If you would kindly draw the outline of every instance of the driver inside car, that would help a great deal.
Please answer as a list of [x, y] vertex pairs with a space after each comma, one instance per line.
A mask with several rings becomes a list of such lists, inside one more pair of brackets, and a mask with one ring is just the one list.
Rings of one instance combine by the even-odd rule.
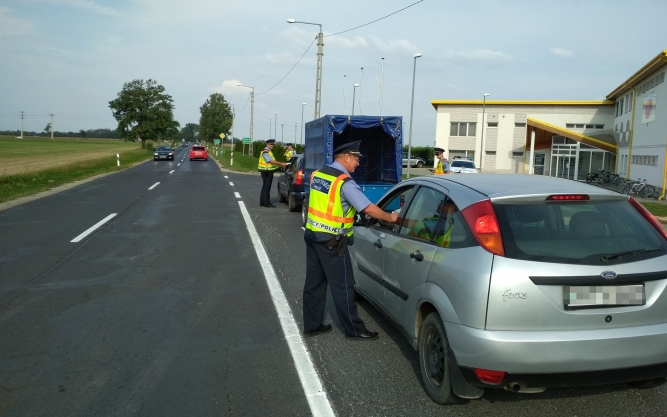
[[412, 236], [436, 243], [439, 247], [448, 247], [450, 246], [454, 220], [452, 215], [457, 211], [457, 207], [450, 198], [446, 198], [440, 201], [436, 209], [436, 213], [432, 216], [416, 222], [413, 229], [408, 234]]

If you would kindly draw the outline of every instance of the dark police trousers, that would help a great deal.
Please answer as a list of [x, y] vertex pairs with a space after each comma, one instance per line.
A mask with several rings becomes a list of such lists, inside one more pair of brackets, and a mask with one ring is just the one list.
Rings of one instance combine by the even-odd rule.
[[260, 195], [260, 206], [266, 206], [270, 204], [270, 191], [272, 184], [274, 174], [274, 170], [264, 170], [260, 171], [263, 183]]
[[354, 300], [354, 282], [349, 250], [345, 248], [344, 256], [339, 256], [335, 248], [331, 250], [327, 249], [323, 243], [304, 238], [306, 245], [306, 277], [303, 296], [304, 333], [314, 332], [323, 322], [325, 314], [325, 304], [328, 284], [340, 322], [344, 330], [346, 336], [354, 336], [367, 331], [363, 321], [358, 317], [357, 306]]

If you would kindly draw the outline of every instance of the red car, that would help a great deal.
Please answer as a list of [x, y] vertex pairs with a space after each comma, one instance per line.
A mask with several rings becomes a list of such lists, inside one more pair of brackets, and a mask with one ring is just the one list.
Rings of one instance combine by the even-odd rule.
[[196, 145], [191, 148], [189, 158], [190, 156], [190, 161], [191, 161], [195, 159], [202, 159], [206, 161], [208, 160], [208, 156], [207, 151], [205, 146], [200, 146]]

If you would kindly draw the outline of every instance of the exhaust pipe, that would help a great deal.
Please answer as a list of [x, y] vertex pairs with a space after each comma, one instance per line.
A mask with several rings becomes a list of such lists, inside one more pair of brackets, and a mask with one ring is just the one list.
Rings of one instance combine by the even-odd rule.
[[528, 394], [535, 393], [542, 393], [547, 389], [544, 387], [540, 387], [528, 388], [524, 385], [518, 382], [511, 382], [504, 386], [505, 390], [517, 393], [524, 393]]

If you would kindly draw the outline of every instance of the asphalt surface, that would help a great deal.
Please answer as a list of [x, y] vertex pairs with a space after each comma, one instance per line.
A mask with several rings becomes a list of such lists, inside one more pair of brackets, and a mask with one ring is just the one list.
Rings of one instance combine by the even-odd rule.
[[[62, 415], [203, 416], [290, 416], [311, 414], [238, 203], [243, 201], [258, 232], [296, 320], [301, 323], [301, 294], [305, 272], [305, 251], [299, 213], [290, 213], [284, 204], [277, 204], [276, 178], [271, 197], [277, 208], [259, 207], [260, 175], [221, 172], [213, 162], [179, 161], [186, 148], [179, 148], [175, 162], [148, 162], [131, 169], [87, 183], [67, 191], [0, 212], [0, 416]], [[549, 390], [541, 394], [519, 394], [488, 390], [482, 399], [446, 408], [433, 403], [423, 391], [416, 353], [399, 332], [366, 301], [359, 302], [360, 314], [370, 329], [380, 331], [380, 339], [368, 343], [345, 340], [330, 299], [325, 320], [335, 326], [333, 332], [304, 340], [335, 413], [340, 416], [407, 416], [662, 415], [667, 404], [667, 387], [639, 390], [620, 385]], [[69, 241], [112, 213], [118, 215], [76, 244]]]

